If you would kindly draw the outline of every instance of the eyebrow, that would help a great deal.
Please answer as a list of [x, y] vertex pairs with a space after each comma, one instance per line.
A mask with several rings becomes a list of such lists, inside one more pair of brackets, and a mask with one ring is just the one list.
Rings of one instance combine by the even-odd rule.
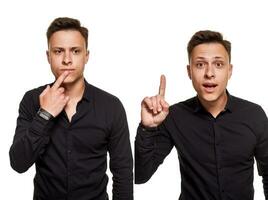
[[65, 48], [59, 47], [51, 47], [51, 49], [63, 49]]
[[[56, 47], [51, 47], [52, 50], [56, 49], [65, 50], [65, 48], [61, 47], [60, 47], [54, 46]], [[74, 46], [76, 47], [72, 47], [70, 48], [71, 50], [83, 48], [79, 46]]]
[[217, 59], [224, 59], [224, 57], [219, 56], [217, 56], [213, 58]]
[[83, 47], [76, 46], [78, 47], [71, 47], [71, 50], [77, 49], [81, 49]]

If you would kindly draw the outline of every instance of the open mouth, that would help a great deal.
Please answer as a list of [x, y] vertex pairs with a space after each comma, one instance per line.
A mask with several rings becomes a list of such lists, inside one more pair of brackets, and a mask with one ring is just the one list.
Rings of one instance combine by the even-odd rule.
[[213, 92], [214, 90], [218, 85], [214, 83], [205, 83], [201, 85], [205, 88], [205, 90], [208, 92]]

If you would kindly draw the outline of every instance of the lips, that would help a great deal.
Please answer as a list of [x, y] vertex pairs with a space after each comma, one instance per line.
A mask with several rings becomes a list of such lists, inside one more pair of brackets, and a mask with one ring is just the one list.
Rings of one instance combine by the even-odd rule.
[[76, 69], [60, 69], [60, 70], [62, 73], [66, 71], [71, 72], [72, 72]]
[[215, 83], [205, 83], [201, 85], [204, 87], [204, 88], [206, 92], [210, 93], [214, 92], [215, 89], [218, 85]]

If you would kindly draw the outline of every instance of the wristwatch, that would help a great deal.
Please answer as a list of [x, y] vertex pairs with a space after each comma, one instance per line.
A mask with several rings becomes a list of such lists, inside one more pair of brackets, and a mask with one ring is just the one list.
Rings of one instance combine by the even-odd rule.
[[51, 114], [45, 110], [41, 108], [40, 107], [37, 113], [40, 117], [48, 121], [54, 118], [52, 114]]

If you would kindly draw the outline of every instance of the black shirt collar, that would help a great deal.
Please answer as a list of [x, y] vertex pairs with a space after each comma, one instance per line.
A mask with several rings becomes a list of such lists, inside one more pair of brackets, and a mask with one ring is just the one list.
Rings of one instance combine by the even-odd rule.
[[[234, 107], [233, 97], [232, 97], [228, 91], [229, 90], [226, 90], [227, 96], [227, 102], [224, 110], [222, 111], [227, 111], [232, 112]], [[205, 111], [205, 109], [202, 105], [198, 97], [198, 96], [195, 97], [194, 112]]]
[[86, 100], [86, 101], [90, 102], [91, 99], [93, 94], [92, 88], [94, 88], [85, 80], [87, 79], [84, 79], [85, 85], [85, 87], [82, 99]]
[[[86, 101], [90, 102], [90, 101], [92, 98], [93, 93], [93, 89], [94, 87], [86, 81], [85, 77], [84, 79], [85, 85], [84, 94], [83, 92], [82, 100], [86, 100]], [[55, 82], [55, 81], [51, 83], [50, 84], [51, 88]]]

